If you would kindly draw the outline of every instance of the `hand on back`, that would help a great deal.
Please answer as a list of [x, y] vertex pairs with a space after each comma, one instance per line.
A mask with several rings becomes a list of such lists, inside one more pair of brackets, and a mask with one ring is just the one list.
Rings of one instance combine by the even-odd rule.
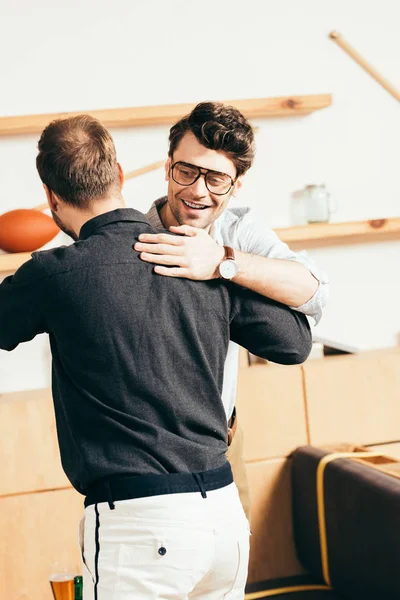
[[209, 280], [219, 277], [218, 267], [224, 256], [224, 248], [218, 245], [205, 230], [187, 225], [171, 226], [170, 231], [181, 235], [170, 235], [165, 233], [155, 234], [141, 234], [138, 241], [133, 248], [140, 253], [141, 260], [155, 264], [155, 272], [160, 275], [186, 278], [194, 280]]

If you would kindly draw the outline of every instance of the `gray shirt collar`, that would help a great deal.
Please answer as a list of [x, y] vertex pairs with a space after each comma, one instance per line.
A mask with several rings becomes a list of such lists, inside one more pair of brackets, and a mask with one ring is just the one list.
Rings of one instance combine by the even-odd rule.
[[166, 204], [167, 200], [167, 196], [163, 196], [152, 203], [150, 208], [146, 215], [147, 219], [154, 228], [160, 229], [164, 229], [164, 226], [160, 218], [159, 210]]

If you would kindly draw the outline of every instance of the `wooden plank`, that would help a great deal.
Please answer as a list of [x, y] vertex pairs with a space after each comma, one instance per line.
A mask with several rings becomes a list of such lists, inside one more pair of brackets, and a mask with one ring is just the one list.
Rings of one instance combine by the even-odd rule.
[[2, 425], [2, 431], [0, 449], [0, 496], [25, 492], [62, 488], [70, 485], [62, 469], [59, 453], [52, 397], [50, 389], [41, 389], [0, 395], [0, 421]]
[[0, 254], [0, 272], [5, 276], [11, 274], [19, 268], [23, 264], [31, 258], [31, 253], [27, 252], [28, 253], [16, 253], [12, 254], [6, 253], [4, 254]]
[[383, 241], [400, 239], [400, 218], [384, 218], [376, 220], [348, 222], [308, 224], [310, 225], [276, 229], [277, 235], [293, 249], [323, 247], [335, 245], [352, 244]]
[[78, 524], [83, 512], [83, 497], [72, 488], [67, 490], [0, 498], [0, 553], [1, 559], [0, 598], [14, 600], [53, 600], [49, 581], [53, 563], [58, 562], [60, 566], [70, 566], [81, 574], [80, 554], [78, 547]]
[[308, 361], [303, 365], [310, 440], [313, 445], [335, 444], [345, 442], [361, 445], [370, 445], [388, 442], [399, 439], [400, 405], [400, 348], [393, 348], [388, 350], [365, 352], [358, 355], [346, 355], [329, 357]]
[[400, 460], [400, 441], [396, 442], [393, 442], [385, 444], [374, 445], [367, 448], [368, 451], [373, 451], [382, 452], [382, 454], [395, 458]]
[[392, 84], [374, 67], [351, 45], [344, 38], [338, 31], [333, 31], [328, 35], [362, 68], [379, 84], [395, 98], [400, 103], [400, 91]]
[[251, 519], [250, 556], [248, 582], [251, 583], [298, 575], [305, 572], [298, 560], [296, 554], [293, 536], [292, 509], [292, 497], [290, 473], [291, 463], [288, 459], [274, 459], [247, 465], [247, 471], [249, 480], [251, 501]]
[[246, 462], [286, 456], [297, 447], [308, 443], [306, 425], [301, 366], [278, 366], [270, 365], [255, 365], [247, 368], [239, 369], [236, 403], [239, 421], [244, 434], [244, 456]]
[[[150, 106], [127, 108], [120, 108], [100, 110], [83, 110], [76, 112], [68, 112], [22, 116], [0, 117], [0, 136], [7, 136], [25, 134], [36, 134], [41, 132], [52, 120], [76, 115], [84, 113], [89, 114], [98, 119], [106, 126], [112, 128], [121, 128], [171, 124], [190, 112], [194, 107], [196, 103]], [[235, 106], [248, 118], [258, 118], [275, 117], [307, 114], [330, 106], [332, 102], [332, 96], [328, 94], [284, 97], [230, 100], [222, 102]]]

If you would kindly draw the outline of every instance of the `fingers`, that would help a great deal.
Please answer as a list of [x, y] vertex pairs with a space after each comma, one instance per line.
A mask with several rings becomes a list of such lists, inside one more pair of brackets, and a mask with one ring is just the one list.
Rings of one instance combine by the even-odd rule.
[[184, 242], [183, 238], [181, 237], [168, 234], [140, 234], [138, 238], [140, 242], [151, 243], [151, 244], [164, 243], [170, 245], [178, 246], [183, 244]]
[[191, 279], [190, 273], [187, 268], [157, 266], [154, 268], [154, 272], [160, 275], [170, 277], [175, 277], [179, 278], [179, 277]]
[[140, 258], [145, 262], [154, 263], [161, 265], [172, 265], [182, 267], [187, 267], [187, 258], [182, 256], [170, 255], [159, 255], [144, 252], [140, 254]]
[[173, 232], [191, 237], [196, 236], [199, 230], [200, 229], [187, 225], [182, 225], [180, 226], [172, 226], [168, 229]]
[[166, 255], [170, 254], [175, 255], [181, 254], [182, 250], [180, 246], [175, 246], [168, 244], [155, 243], [153, 244], [149, 243], [145, 243], [139, 242], [134, 245], [134, 249], [139, 252], [149, 252], [147, 253]]

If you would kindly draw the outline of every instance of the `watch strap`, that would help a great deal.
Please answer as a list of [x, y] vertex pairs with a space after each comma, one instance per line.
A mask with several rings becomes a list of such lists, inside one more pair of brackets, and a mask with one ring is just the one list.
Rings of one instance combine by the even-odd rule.
[[230, 259], [231, 260], [235, 260], [235, 254], [233, 248], [228, 246], [224, 246], [225, 254], [224, 260]]

